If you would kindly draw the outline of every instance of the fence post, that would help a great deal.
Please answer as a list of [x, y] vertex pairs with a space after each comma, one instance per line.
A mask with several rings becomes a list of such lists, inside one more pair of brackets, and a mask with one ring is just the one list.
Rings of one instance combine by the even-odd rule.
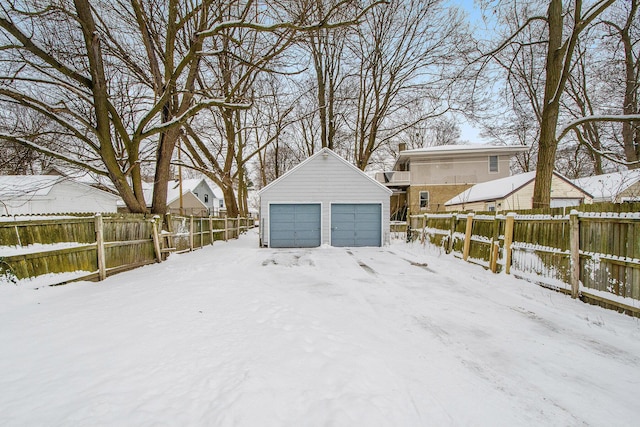
[[96, 213], [95, 216], [96, 247], [97, 251], [97, 260], [99, 276], [99, 280], [104, 280], [106, 277], [106, 263], [104, 247], [104, 238], [103, 221], [102, 217], [100, 213]]
[[193, 215], [191, 215], [190, 218], [189, 238], [189, 247], [190, 251], [193, 251], [194, 249], [194, 222]]
[[505, 270], [506, 274], [510, 274], [511, 261], [512, 257], [512, 250], [511, 248], [513, 240], [514, 224], [516, 214], [512, 212], [507, 214], [505, 228], [504, 240], [505, 262]]
[[225, 242], [228, 241], [228, 226], [227, 217], [225, 214], [224, 221], [224, 238]]
[[473, 223], [474, 213], [468, 213], [467, 216], [464, 245], [463, 248], [463, 260], [467, 260], [469, 255], [470, 249], [471, 240], [472, 232], [472, 227]]
[[490, 269], [493, 273], [497, 273], [497, 265], [498, 261], [500, 244], [499, 242], [500, 238], [499, 235], [500, 223], [500, 219], [497, 214], [494, 214], [493, 230], [493, 234], [491, 240], [491, 246], [489, 263], [490, 265]]
[[239, 238], [241, 229], [241, 219], [239, 214], [238, 214], [236, 219], [237, 219], [236, 229], [237, 228], [236, 234], [236, 238]]
[[176, 247], [173, 234], [174, 233], [173, 226], [172, 217], [171, 213], [166, 213], [165, 216], [166, 225], [168, 233], [168, 243], [169, 247], [174, 248]]
[[421, 220], [422, 230], [420, 234], [420, 243], [424, 245], [426, 241], [426, 229], [428, 225], [429, 218], [428, 217], [428, 213], [425, 213], [422, 218]]
[[453, 251], [454, 241], [454, 237], [456, 226], [457, 219], [457, 215], [456, 213], [452, 213], [451, 215], [450, 222], [449, 239], [446, 251], [447, 254], [449, 254]]
[[570, 280], [571, 290], [571, 297], [575, 299], [579, 296], [580, 263], [579, 254], [579, 239], [580, 235], [579, 228], [579, 216], [577, 210], [572, 210], [570, 213], [569, 223], [570, 227], [570, 253], [571, 259], [570, 263], [571, 269], [571, 276]]
[[214, 244], [214, 240], [213, 223], [213, 219], [211, 215], [210, 214], [208, 219], [209, 221], [210, 245], [212, 245]]
[[162, 255], [160, 245], [160, 240], [158, 230], [158, 221], [161, 217], [157, 215], [155, 215], [152, 221], [153, 233], [152, 237], [157, 261], [158, 263], [162, 262]]

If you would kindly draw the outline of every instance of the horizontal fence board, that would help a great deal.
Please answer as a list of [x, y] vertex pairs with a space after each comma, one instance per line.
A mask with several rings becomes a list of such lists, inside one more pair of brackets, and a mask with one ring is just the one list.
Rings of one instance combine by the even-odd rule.
[[[617, 297], [640, 299], [640, 203], [620, 207], [616, 205], [611, 212], [599, 211], [597, 207], [591, 206], [584, 212], [578, 212], [580, 281], [582, 290], [592, 289], [611, 294], [613, 299]], [[532, 211], [515, 211], [510, 268], [521, 277], [537, 277], [536, 281], [551, 287], [568, 286], [571, 281], [571, 230], [569, 218], [570, 209], [555, 208]], [[446, 246], [448, 252], [463, 253], [465, 240], [469, 239], [468, 260], [486, 267], [493, 261], [498, 271], [505, 266], [505, 235], [506, 219], [504, 215], [488, 212], [474, 215], [471, 236], [466, 235], [467, 214], [456, 213], [431, 215], [410, 215], [407, 224], [409, 238], [416, 239], [438, 246]], [[496, 241], [501, 247], [498, 258], [492, 261], [492, 245]]]
[[[154, 245], [154, 224], [160, 217], [142, 214], [106, 214], [98, 216], [82, 216], [39, 219], [31, 215], [27, 221], [0, 221], [0, 246], [17, 247], [40, 244], [45, 246], [36, 252], [0, 257], [0, 275], [7, 274], [18, 279], [33, 277], [48, 273], [59, 273], [79, 271], [88, 271], [80, 277], [100, 277], [101, 272], [109, 274], [156, 262], [174, 251], [188, 251], [209, 245], [218, 240], [233, 238], [254, 225], [254, 221], [241, 218], [180, 217], [168, 215], [164, 219], [170, 231], [158, 233], [158, 250]], [[97, 223], [101, 223], [102, 246], [105, 256], [105, 265], [99, 271], [98, 258]], [[82, 243], [77, 246], [47, 249], [46, 245], [71, 242]], [[67, 279], [65, 283], [81, 279]], [[168, 243], [176, 244], [172, 248]]]

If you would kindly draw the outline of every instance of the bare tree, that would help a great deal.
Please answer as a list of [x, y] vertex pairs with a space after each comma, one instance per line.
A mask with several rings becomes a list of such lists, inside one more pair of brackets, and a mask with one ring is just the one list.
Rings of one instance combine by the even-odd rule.
[[[464, 36], [461, 18], [456, 9], [447, 9], [441, 0], [392, 0], [386, 8], [373, 10], [358, 29], [356, 38], [349, 46], [353, 61], [352, 65], [355, 82], [351, 85], [354, 91], [355, 107], [353, 122], [353, 160], [356, 166], [364, 170], [375, 152], [400, 133], [431, 117], [437, 117], [450, 108], [448, 87], [449, 80], [460, 59], [467, 54], [468, 38]], [[406, 121], [407, 111], [419, 109], [427, 112], [410, 123]]]
[[[533, 201], [533, 207], [546, 207], [550, 206], [551, 183], [559, 140], [558, 125], [560, 114], [561, 99], [565, 92], [571, 73], [576, 46], [581, 35], [615, 0], [598, 0], [583, 9], [583, 2], [579, 0], [569, 2], [565, 8], [562, 0], [550, 0], [545, 12], [536, 10], [536, 6], [525, 2], [525, 7], [517, 11], [525, 16], [524, 22], [515, 29], [490, 55], [492, 56], [510, 46], [528, 45], [532, 43], [541, 44], [545, 47], [544, 89], [540, 104], [540, 134], [538, 149], [537, 169]], [[546, 40], [519, 39], [524, 30], [539, 23], [544, 25]]]
[[[218, 176], [231, 210], [236, 211], [231, 172], [232, 164], [242, 163], [244, 143], [237, 132], [240, 110], [251, 107], [250, 88], [258, 72], [266, 71], [270, 60], [278, 56], [300, 31], [314, 31], [354, 24], [378, 1], [359, 8], [344, 0], [329, 9], [323, 19], [308, 24], [304, 17], [290, 16], [287, 2], [274, 2], [207, 0], [196, 2], [137, 0], [106, 2], [82, 0], [44, 4], [36, 0], [3, 2], [0, 18], [0, 53], [2, 57], [0, 76], [0, 104], [9, 104], [33, 111], [54, 122], [62, 129], [57, 134], [68, 143], [53, 150], [41, 143], [43, 135], [1, 133], [0, 138], [34, 149], [45, 154], [109, 177], [131, 212], [147, 212], [142, 190], [142, 165], [147, 162], [155, 173], [152, 212], [164, 213], [172, 158], [177, 141], [185, 139], [184, 127], [199, 114], [212, 107], [219, 110], [225, 137], [229, 143], [220, 169], [215, 173], [211, 166], [205, 169]], [[348, 21], [334, 20], [345, 7], [353, 11]], [[256, 33], [274, 43], [252, 44]], [[241, 72], [234, 67], [247, 57], [254, 62], [241, 64]], [[242, 180], [243, 167], [239, 167], [237, 180]], [[209, 159], [217, 159], [215, 152]]]
[[[622, 107], [623, 115], [635, 115], [639, 113], [638, 97], [640, 90], [640, 24], [638, 15], [640, 3], [638, 0], [630, 0], [623, 2], [618, 2], [611, 10], [611, 16], [605, 18], [603, 22], [608, 28], [611, 35], [615, 36], [616, 40], [612, 47], [610, 43], [604, 47], [611, 47], [613, 52], [619, 51], [621, 44], [624, 68], [624, 97]], [[622, 125], [622, 141], [626, 160], [630, 169], [640, 168], [640, 128], [637, 121], [624, 121]]]
[[[334, 29], [321, 29], [304, 33], [300, 43], [301, 49], [309, 55], [312, 69], [309, 79], [304, 81], [312, 86], [315, 96], [313, 104], [317, 110], [317, 117], [319, 129], [320, 146], [335, 149], [335, 137], [340, 124], [341, 115], [339, 104], [345, 101], [340, 94], [342, 85], [345, 83], [346, 77], [343, 64], [346, 39], [353, 32], [351, 27], [345, 27]], [[292, 4], [297, 8], [296, 13], [307, 16], [309, 22], [321, 20], [328, 9], [334, 8], [340, 2], [336, 0], [311, 0], [315, 7], [311, 8], [313, 14], [305, 13], [309, 8], [310, 0], [300, 0]], [[346, 14], [346, 9], [340, 12]]]
[[[236, 0], [226, 1], [217, 9], [219, 13], [215, 32], [205, 31], [206, 35], [214, 35], [211, 51], [205, 53], [201, 75], [198, 80], [199, 92], [226, 102], [213, 107], [205, 122], [187, 124], [183, 141], [195, 168], [208, 175], [222, 190], [229, 215], [241, 214], [246, 206], [247, 163], [276, 138], [249, 138], [253, 134], [247, 131], [247, 111], [261, 94], [256, 92], [255, 83], [263, 73], [285, 73], [296, 69], [297, 61], [288, 51], [301, 33], [337, 28], [356, 24], [372, 8], [379, 4], [375, 2], [363, 7], [356, 7], [348, 1], [337, 2], [324, 12], [318, 10], [322, 3], [310, 2], [309, 7], [300, 14], [289, 15], [288, 2], [275, 2], [266, 8], [256, 2]], [[196, 124], [201, 130], [205, 125], [211, 130], [207, 133], [198, 131]], [[344, 11], [345, 7], [351, 12], [347, 16]], [[322, 15], [321, 19], [310, 19]]]
[[130, 210], [134, 212], [147, 212], [142, 190], [142, 162], [150, 162], [156, 171], [152, 211], [164, 214], [171, 159], [182, 123], [208, 106], [224, 104], [225, 100], [205, 98], [195, 93], [195, 83], [205, 39], [202, 31], [211, 29], [211, 1], [191, 5], [173, 0], [163, 3], [147, 0], [118, 1], [115, 5], [99, 2], [92, 4], [87, 0], [76, 0], [71, 4], [64, 2], [43, 5], [36, 1], [12, 2], [4, 5], [1, 17], [3, 68], [0, 78], [0, 104], [15, 104], [39, 114], [55, 123], [62, 129], [59, 134], [72, 149], [61, 147], [53, 150], [46, 147], [39, 138], [26, 138], [26, 134], [1, 134], [0, 138], [29, 147], [45, 154], [109, 177]]

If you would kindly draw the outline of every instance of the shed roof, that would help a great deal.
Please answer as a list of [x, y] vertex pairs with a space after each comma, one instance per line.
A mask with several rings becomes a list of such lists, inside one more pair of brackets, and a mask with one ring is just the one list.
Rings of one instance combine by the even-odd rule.
[[[535, 180], [536, 172], [532, 171], [499, 179], [476, 184], [448, 201], [444, 205], [448, 206], [474, 202], [491, 201], [507, 197], [525, 186]], [[554, 170], [554, 175], [582, 191], [590, 196], [589, 192], [579, 186]]]
[[594, 199], [599, 200], [612, 200], [616, 198], [618, 194], [624, 191], [632, 185], [640, 182], [640, 170], [626, 170], [628, 171], [617, 172], [574, 179], [573, 182], [593, 195]]

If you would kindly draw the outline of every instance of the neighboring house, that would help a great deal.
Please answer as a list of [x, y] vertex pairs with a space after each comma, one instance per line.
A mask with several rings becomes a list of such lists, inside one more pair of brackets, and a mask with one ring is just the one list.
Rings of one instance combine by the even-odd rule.
[[260, 238], [262, 246], [277, 247], [316, 247], [325, 244], [344, 247], [363, 246], [380, 246], [389, 242], [389, 200], [391, 191], [336, 154], [328, 148], [324, 148], [301, 163], [279, 178], [260, 190]]
[[593, 195], [594, 202], [611, 202], [615, 203], [632, 202], [636, 202], [640, 201], [640, 170], [629, 170], [625, 171], [606, 174], [576, 179], [572, 181]]
[[[180, 180], [172, 180], [168, 182], [167, 199], [167, 212], [174, 214], [178, 214], [200, 216], [218, 216], [225, 213], [224, 199], [219, 188], [213, 184], [211, 184], [204, 178], [182, 179], [182, 208], [181, 210], [180, 189]], [[148, 207], [152, 206], [153, 193], [154, 183], [143, 183], [143, 187], [144, 197]], [[125, 210], [126, 208], [123, 204], [120, 209]]]
[[15, 175], [11, 176], [0, 176], [0, 215], [31, 214], [76, 213], [116, 212], [119, 196], [70, 179], [62, 176], [50, 175]]
[[[476, 184], [458, 195], [447, 201], [445, 205], [447, 211], [465, 210], [476, 211], [499, 211], [529, 209], [533, 207], [533, 193], [536, 173], [534, 171], [482, 183]], [[551, 207], [577, 206], [583, 203], [592, 203], [591, 195], [568, 179], [554, 171], [551, 186]]]
[[403, 150], [402, 144], [392, 172], [384, 172], [376, 174], [376, 180], [394, 191], [391, 201], [392, 218], [403, 219], [407, 209], [413, 214], [445, 211], [444, 203], [475, 184], [510, 176], [510, 161], [516, 154], [530, 150], [527, 146], [456, 145], [448, 145], [409, 150]]

